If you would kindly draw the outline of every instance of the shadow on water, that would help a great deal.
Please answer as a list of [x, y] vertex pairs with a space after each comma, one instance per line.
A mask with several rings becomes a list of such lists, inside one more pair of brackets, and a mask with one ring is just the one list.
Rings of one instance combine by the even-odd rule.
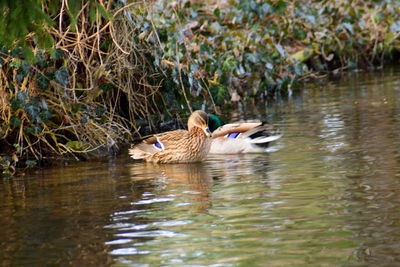
[[282, 139], [276, 142], [268, 154], [213, 156], [203, 163], [189, 164], [154, 165], [131, 160], [124, 154], [116, 159], [93, 162], [78, 162], [65, 166], [37, 171], [27, 176], [0, 180], [0, 261], [3, 266], [58, 265], [89, 266], [97, 265], [134, 266], [171, 266], [180, 265], [203, 266], [377, 266], [392, 266], [400, 262], [400, 196], [400, 73], [398, 69], [389, 69], [381, 72], [359, 73], [318, 83], [309, 83], [302, 94], [270, 104], [244, 106], [231, 116], [237, 118], [268, 119], [285, 133]]

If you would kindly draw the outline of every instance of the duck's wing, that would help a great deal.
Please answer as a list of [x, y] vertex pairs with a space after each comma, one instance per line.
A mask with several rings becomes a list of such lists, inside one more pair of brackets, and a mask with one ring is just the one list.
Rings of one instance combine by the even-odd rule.
[[148, 157], [156, 153], [164, 150], [169, 148], [179, 141], [188, 131], [182, 130], [174, 130], [176, 131], [171, 131], [155, 135], [148, 137], [141, 142], [133, 146], [129, 149], [129, 153], [133, 159], [143, 159]]
[[214, 131], [212, 137], [213, 139], [210, 153], [228, 154], [237, 153], [254, 153], [265, 152], [265, 149], [268, 145], [268, 143], [279, 139], [282, 135], [270, 135], [271, 125], [263, 125], [262, 122], [243, 122], [241, 123], [231, 123], [220, 127]]
[[157, 136], [152, 136], [148, 138], [142, 141], [142, 142], [132, 146], [129, 150], [129, 152], [130, 156], [134, 159], [145, 159], [158, 152], [162, 150], [162, 147], [158, 147], [158, 141], [156, 137]]
[[266, 137], [270, 136], [270, 131], [273, 127], [270, 125], [265, 125], [261, 122], [257, 121], [258, 122], [246, 122], [232, 123], [224, 125], [215, 130], [212, 135], [214, 139], [222, 137], [235, 139], [238, 138], [247, 138], [256, 139], [260, 141], [260, 137]]
[[248, 132], [257, 127], [262, 125], [262, 122], [240, 122], [238, 123], [234, 123], [226, 124], [216, 129], [212, 134], [212, 138], [217, 138], [225, 136], [231, 134], [233, 138], [236, 132], [237, 133], [238, 133], [237, 137], [241, 134]]

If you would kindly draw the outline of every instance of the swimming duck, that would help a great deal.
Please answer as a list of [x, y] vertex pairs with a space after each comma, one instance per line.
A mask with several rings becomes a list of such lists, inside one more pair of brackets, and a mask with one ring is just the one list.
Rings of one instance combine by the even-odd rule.
[[160, 163], [185, 163], [202, 161], [208, 154], [211, 144], [211, 133], [207, 124], [207, 115], [204, 111], [198, 110], [191, 114], [188, 121], [188, 130], [176, 130], [153, 135], [134, 146], [128, 151], [133, 159], [143, 159], [149, 162]]
[[259, 153], [266, 152], [266, 148], [270, 142], [274, 141], [280, 138], [283, 135], [270, 135], [270, 131], [273, 127], [269, 125], [263, 125], [263, 123], [259, 121], [247, 122], [241, 122], [226, 124], [224, 125], [222, 120], [218, 116], [210, 114], [208, 117], [210, 130], [212, 131], [212, 141], [209, 153], [214, 154], [227, 154], [250, 153]]

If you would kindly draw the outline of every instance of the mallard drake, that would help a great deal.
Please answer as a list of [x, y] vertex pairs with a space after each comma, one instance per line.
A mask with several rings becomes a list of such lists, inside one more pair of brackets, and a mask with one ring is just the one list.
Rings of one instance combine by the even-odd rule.
[[137, 159], [143, 159], [149, 162], [160, 163], [182, 163], [197, 162], [203, 160], [208, 154], [211, 144], [211, 133], [207, 124], [207, 114], [203, 111], [198, 110], [192, 113], [188, 121], [188, 130], [176, 130], [158, 134], [151, 136], [133, 147], [128, 151], [132, 158]]
[[214, 154], [227, 154], [250, 153], [257, 153], [266, 152], [266, 148], [270, 142], [280, 139], [281, 135], [270, 135], [269, 131], [273, 128], [269, 125], [264, 125], [261, 121], [231, 123], [223, 125], [223, 121], [218, 116], [210, 114], [208, 117], [210, 129], [212, 132], [212, 141], [209, 153]]

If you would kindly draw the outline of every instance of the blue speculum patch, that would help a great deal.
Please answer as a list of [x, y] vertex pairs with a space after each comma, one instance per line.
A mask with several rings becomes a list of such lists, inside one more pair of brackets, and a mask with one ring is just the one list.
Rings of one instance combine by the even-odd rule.
[[155, 141], [154, 146], [160, 149], [162, 149], [162, 146], [160, 142], [156, 142]]
[[240, 133], [235, 132], [233, 133], [229, 133], [227, 136], [227, 138], [237, 138]]

